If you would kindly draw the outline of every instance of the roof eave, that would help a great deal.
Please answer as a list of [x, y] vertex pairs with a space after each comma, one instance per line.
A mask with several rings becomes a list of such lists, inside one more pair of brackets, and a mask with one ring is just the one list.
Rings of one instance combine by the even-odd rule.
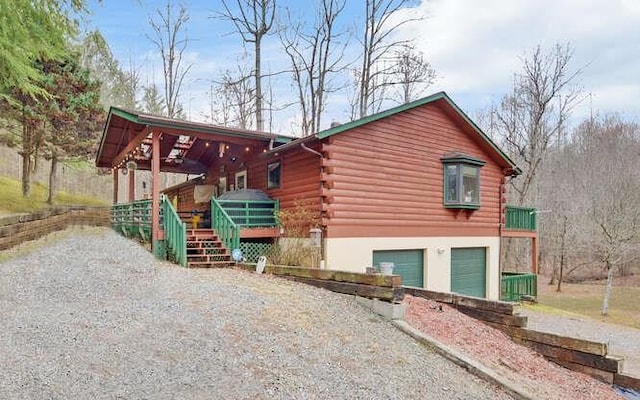
[[516, 174], [520, 174], [521, 170], [517, 166], [466, 114], [458, 107], [444, 91], [442, 91], [406, 104], [401, 105], [379, 113], [340, 125], [317, 133], [318, 139], [323, 139], [340, 133], [399, 113], [410, 109], [438, 101], [443, 100], [457, 113], [461, 116], [464, 121], [479, 135]]
[[495, 144], [491, 138], [486, 135], [479, 126], [468, 117], [465, 112], [460, 109], [445, 93], [443, 98], [465, 121], [470, 126], [476, 131], [487, 144], [507, 163], [513, 174], [518, 175], [522, 172], [517, 166], [514, 161]]
[[302, 144], [310, 142], [314, 140], [318, 140], [317, 135], [306, 136], [301, 138], [297, 138], [283, 145], [274, 148], [262, 154], [264, 157], [270, 156], [274, 154], [288, 151], [296, 148]]

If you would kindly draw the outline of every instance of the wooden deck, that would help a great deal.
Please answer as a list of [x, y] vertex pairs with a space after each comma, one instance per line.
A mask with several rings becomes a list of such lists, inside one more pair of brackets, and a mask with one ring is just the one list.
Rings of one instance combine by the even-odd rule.
[[241, 227], [240, 232], [240, 238], [274, 238], [279, 236], [279, 228], [275, 227], [249, 228]]

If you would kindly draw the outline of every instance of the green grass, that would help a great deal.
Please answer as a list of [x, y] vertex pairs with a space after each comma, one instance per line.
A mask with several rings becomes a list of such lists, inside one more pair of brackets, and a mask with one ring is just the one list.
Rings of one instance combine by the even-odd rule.
[[602, 304], [605, 286], [601, 284], [590, 284], [563, 284], [563, 290], [559, 293], [554, 290], [546, 290], [538, 294], [539, 305], [533, 306], [535, 310], [553, 313], [570, 313], [588, 317], [602, 321], [629, 326], [640, 329], [640, 308], [637, 303], [640, 298], [640, 287], [628, 286], [614, 286], [610, 302], [609, 316], [601, 316]]
[[64, 161], [65, 166], [75, 170], [82, 171], [90, 171], [95, 169], [95, 165], [92, 162], [85, 159], [72, 159]]
[[[48, 207], [46, 200], [48, 196], [48, 190], [46, 186], [36, 182], [32, 183], [31, 188], [31, 194], [28, 198], [24, 198], [22, 194], [20, 181], [0, 176], [0, 215], [15, 213], [32, 212], [41, 210]], [[82, 205], [103, 206], [108, 205], [104, 201], [86, 196], [73, 195], [65, 192], [58, 192], [54, 198], [54, 205]]]

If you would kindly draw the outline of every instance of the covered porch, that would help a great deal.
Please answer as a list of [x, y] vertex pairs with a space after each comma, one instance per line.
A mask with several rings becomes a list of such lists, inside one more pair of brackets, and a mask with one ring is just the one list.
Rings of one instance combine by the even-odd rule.
[[[268, 133], [221, 127], [207, 124], [175, 120], [112, 107], [105, 126], [96, 161], [97, 167], [110, 169], [113, 177], [113, 198], [112, 221], [114, 229], [123, 234], [141, 239], [151, 244], [152, 251], [159, 257], [167, 257], [184, 266], [214, 266], [218, 263], [231, 261], [230, 252], [238, 247], [242, 238], [273, 238], [278, 236], [274, 214], [278, 209], [278, 201], [268, 198], [259, 202], [247, 201], [217, 201], [224, 193], [246, 191], [252, 182], [247, 179], [248, 164], [267, 151], [290, 139]], [[160, 187], [160, 174], [166, 172], [183, 174], [186, 182], [169, 188]], [[148, 192], [136, 197], [136, 181], [139, 171], [150, 171], [151, 179]], [[127, 195], [125, 199], [120, 198], [118, 189], [122, 178], [126, 179]]]

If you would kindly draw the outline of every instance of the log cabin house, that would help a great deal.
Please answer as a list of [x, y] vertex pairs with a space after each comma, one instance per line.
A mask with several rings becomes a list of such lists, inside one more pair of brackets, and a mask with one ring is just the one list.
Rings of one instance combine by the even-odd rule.
[[[493, 299], [532, 292], [530, 277], [536, 274], [537, 235], [534, 209], [506, 205], [506, 183], [521, 171], [443, 91], [413, 102], [301, 138], [169, 119], [111, 107], [96, 160], [97, 167], [112, 169], [114, 186], [113, 225], [120, 232], [147, 238], [157, 256], [166, 256], [184, 266], [212, 266], [229, 264], [234, 249], [260, 253], [262, 246], [283, 239], [274, 214], [277, 210], [291, 210], [302, 203], [316, 216], [321, 234], [320, 267], [362, 273], [369, 267], [392, 261], [404, 284], [437, 291], [452, 292]], [[500, 245], [503, 237], [528, 238], [531, 242], [531, 275], [500, 277]], [[151, 170], [151, 199], [134, 199], [136, 170]], [[159, 188], [159, 173], [174, 172], [196, 177], [171, 188]], [[119, 181], [127, 170], [130, 192], [126, 204], [118, 198]]]

